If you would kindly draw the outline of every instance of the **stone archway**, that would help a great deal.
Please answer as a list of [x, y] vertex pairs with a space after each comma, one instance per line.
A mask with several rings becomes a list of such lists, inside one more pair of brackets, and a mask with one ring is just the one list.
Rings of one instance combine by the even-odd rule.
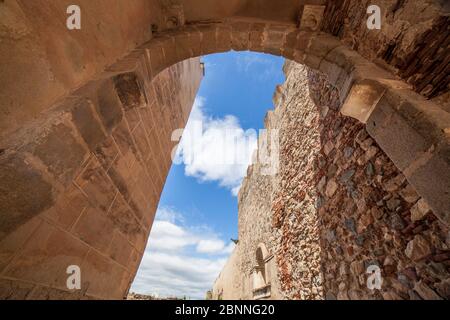
[[[290, 21], [274, 21], [267, 18], [234, 18], [175, 24], [172, 30], [161, 31], [93, 79], [67, 95], [63, 99], [7, 138], [2, 146], [0, 179], [2, 183], [0, 245], [1, 251], [0, 277], [6, 294], [14, 297], [85, 298], [121, 298], [127, 291], [137, 269], [153, 220], [153, 216], [170, 164], [170, 131], [185, 124], [202, 71], [195, 57], [232, 50], [250, 50], [278, 55], [323, 72], [338, 90], [343, 105], [341, 112], [366, 124], [368, 131], [421, 195], [432, 205], [434, 213], [447, 225], [450, 220], [450, 204], [447, 197], [450, 187], [450, 161], [448, 157], [448, 133], [450, 115], [431, 102], [412, 91], [409, 85], [344, 45], [337, 38], [304, 25], [299, 26]], [[74, 293], [65, 289], [66, 267], [74, 264], [84, 265], [83, 290]], [[168, 92], [179, 92], [176, 103], [170, 100]], [[152, 190], [149, 201], [143, 191]], [[173, 82], [172, 74], [182, 78]], [[183, 89], [181, 83], [192, 84]]]
[[[410, 86], [397, 77], [364, 58], [344, 45], [336, 38], [322, 32], [303, 31], [292, 25], [274, 24], [262, 21], [255, 22], [238, 19], [231, 19], [225, 22], [213, 23], [198, 23], [162, 33], [108, 70], [114, 72], [128, 72], [137, 71], [146, 82], [169, 66], [186, 59], [203, 55], [231, 50], [240, 51], [248, 50], [279, 55], [324, 73], [332, 84], [339, 92], [342, 105], [341, 112], [366, 124], [369, 132], [391, 159], [408, 178], [421, 195], [431, 203], [438, 217], [444, 221], [449, 222], [449, 204], [440, 195], [447, 194], [450, 186], [449, 177], [443, 177], [442, 172], [449, 172], [449, 163], [446, 155], [448, 146], [447, 138], [450, 115], [439, 107], [413, 91]], [[433, 177], [440, 180], [441, 184], [432, 186], [424, 181]], [[398, 139], [390, 139], [394, 135]], [[140, 59], [138, 64], [135, 59]]]

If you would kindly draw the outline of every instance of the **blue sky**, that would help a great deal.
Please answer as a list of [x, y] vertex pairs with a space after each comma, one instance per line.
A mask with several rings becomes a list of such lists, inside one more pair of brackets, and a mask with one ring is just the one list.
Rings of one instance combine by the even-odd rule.
[[[237, 227], [238, 218], [236, 194], [249, 162], [252, 151], [256, 146], [256, 132], [263, 127], [263, 122], [266, 112], [273, 108], [272, 97], [276, 85], [285, 82], [282, 67], [284, 59], [270, 55], [246, 52], [231, 52], [211, 55], [202, 58], [206, 68], [206, 73], [197, 96], [188, 124], [180, 144], [178, 164], [172, 166], [161, 198], [156, 218], [141, 265], [131, 291], [147, 294], [186, 296], [195, 299], [202, 299], [215, 280], [234, 247], [230, 240], [237, 237], [238, 232]], [[216, 158], [223, 158], [222, 152], [227, 155], [234, 152], [243, 156], [236, 164], [219, 163]], [[233, 143], [219, 143], [223, 132], [233, 132]], [[194, 127], [201, 124], [202, 144], [194, 136]]]

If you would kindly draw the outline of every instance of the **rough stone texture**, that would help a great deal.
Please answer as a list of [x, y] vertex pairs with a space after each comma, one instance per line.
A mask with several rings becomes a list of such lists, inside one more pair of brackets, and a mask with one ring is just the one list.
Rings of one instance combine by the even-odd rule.
[[32, 119], [44, 110], [48, 109], [55, 101], [91, 79], [99, 72], [139, 44], [152, 38], [150, 24], [159, 22], [163, 16], [157, 1], [139, 0], [112, 7], [108, 1], [91, 2], [82, 0], [77, 3], [82, 9], [82, 30], [69, 31], [65, 25], [66, 11], [69, 4], [65, 2], [41, 0], [33, 1], [9, 0], [0, 2], [0, 40], [1, 80], [0, 99], [2, 103], [0, 107], [0, 118], [1, 138], [8, 131], [20, 128], [24, 122]]
[[[21, 132], [22, 136], [12, 137], [12, 141], [21, 141], [24, 145], [16, 145], [0, 156], [0, 295], [0, 299], [122, 299], [127, 293], [139, 265], [153, 221], [159, 199], [171, 162], [171, 152], [176, 142], [169, 141], [172, 130], [184, 127], [203, 73], [198, 59], [190, 59], [166, 69], [151, 81], [139, 70], [81, 88], [74, 98], [46, 118], [43, 124], [39, 122]], [[71, 265], [78, 265], [82, 272], [82, 290], [69, 292], [66, 286], [66, 268]]]
[[[210, 40], [213, 33], [209, 31], [205, 37], [179, 36], [188, 46], [185, 51], [190, 53], [186, 58], [212, 52], [228, 51], [231, 47], [227, 43], [232, 38], [236, 40], [234, 46], [242, 49], [250, 42], [252, 49], [264, 49], [269, 53], [283, 54], [293, 60], [295, 52], [291, 49], [281, 53], [283, 39], [289, 39], [278, 30], [266, 36], [262, 30], [267, 22], [282, 26], [290, 25], [295, 27], [302, 18], [309, 19], [311, 15], [301, 16], [302, 12], [315, 12], [314, 24], [323, 21], [322, 30], [342, 38], [345, 42], [371, 60], [383, 61], [386, 66], [394, 68], [402, 78], [413, 84], [416, 91], [430, 98], [448, 91], [448, 38], [448, 4], [441, 0], [424, 1], [416, 0], [384, 0], [377, 3], [381, 8], [383, 16], [383, 27], [381, 31], [369, 32], [366, 27], [366, 10], [371, 1], [347, 0], [284, 0], [280, 1], [250, 0], [223, 1], [181, 0], [182, 6], [174, 6], [168, 1], [149, 0], [121, 1], [120, 5], [111, 6], [108, 1], [94, 2], [83, 0], [78, 3], [82, 9], [82, 30], [68, 30], [65, 25], [67, 4], [59, 1], [39, 0], [34, 1], [18, 0], [1, 1], [0, 32], [0, 64], [1, 68], [0, 109], [0, 139], [4, 137], [52, 106], [55, 102], [94, 78], [108, 66], [159, 33], [169, 30], [189, 27], [198, 21], [203, 26], [212, 21], [222, 21], [235, 17], [244, 18], [255, 23], [250, 26], [240, 25], [240, 30], [252, 30], [252, 37], [238, 33], [236, 38], [227, 32], [219, 32], [219, 41], [203, 50], [199, 44], [200, 40]], [[168, 56], [178, 54], [173, 50], [163, 53]], [[237, 39], [251, 39], [239, 45]], [[191, 41], [197, 42], [196, 46], [189, 45]], [[326, 9], [322, 18], [323, 5]]]
[[[251, 166], [240, 192], [239, 217], [239, 244], [237, 250], [241, 260], [239, 273], [245, 275], [253, 264], [253, 252], [261, 238], [278, 261], [274, 272], [278, 275], [279, 297], [290, 299], [448, 299], [450, 249], [448, 227], [438, 220], [424, 201], [369, 135], [362, 124], [339, 113], [340, 103], [338, 93], [321, 74], [294, 63], [286, 63], [287, 81], [277, 89], [276, 109], [273, 113], [271, 127], [280, 129], [280, 171], [276, 177], [260, 177]], [[372, 265], [380, 266], [383, 281], [381, 290], [370, 290], [367, 286], [368, 275], [365, 270]], [[234, 285], [235, 291], [233, 297], [250, 298], [241, 287]], [[268, 209], [269, 198], [272, 205]]]
[[[320, 10], [314, 10], [315, 20], [322, 20], [324, 33], [302, 30], [307, 1], [284, 0], [275, 2], [262, 0], [220, 1], [185, 0], [183, 8], [171, 5], [166, 1], [129, 1], [112, 8], [107, 1], [81, 1], [83, 30], [68, 31], [63, 22], [65, 7], [63, 2], [8, 0], [0, 2], [0, 89], [0, 223], [0, 235], [3, 273], [34, 280], [33, 275], [22, 270], [28, 259], [18, 253], [25, 249], [31, 260], [44, 259], [42, 252], [61, 253], [61, 247], [49, 245], [47, 234], [72, 250], [69, 254], [78, 260], [84, 251], [63, 233], [68, 232], [84, 239], [91, 249], [84, 258], [89, 269], [108, 270], [118, 286], [113, 288], [108, 277], [88, 278], [90, 286], [86, 294], [92, 297], [116, 297], [132, 278], [140, 259], [138, 250], [132, 251], [129, 271], [119, 267], [128, 257], [127, 243], [142, 249], [154, 216], [145, 213], [154, 211], [170, 164], [171, 131], [184, 125], [201, 76], [199, 65], [167, 69], [177, 63], [198, 55], [235, 50], [251, 50], [280, 55], [324, 72], [338, 91], [343, 113], [367, 124], [367, 130], [378, 145], [367, 137], [357, 145], [345, 147], [345, 158], [353, 160], [354, 154], [364, 151], [355, 162], [360, 166], [367, 164], [367, 174], [378, 175], [376, 160], [381, 148], [411, 184], [400, 191], [395, 190], [406, 183], [401, 175], [382, 190], [394, 194], [382, 204], [392, 212], [406, 201], [412, 208], [413, 232], [421, 232], [430, 221], [425, 202], [442, 223], [450, 223], [450, 167], [448, 138], [450, 118], [447, 107], [440, 105], [448, 102], [448, 21], [442, 1], [423, 2], [386, 0], [380, 3], [385, 19], [383, 31], [368, 34], [365, 25], [367, 3], [350, 0], [340, 1], [313, 1], [315, 5], [327, 5], [323, 18]], [[332, 199], [341, 195], [341, 187], [360, 177], [357, 168], [341, 168], [336, 162], [318, 182], [322, 194]], [[64, 297], [56, 288], [47, 289], [46, 284], [61, 285], [61, 280], [49, 277], [36, 285], [29, 297]], [[276, 202], [274, 219], [275, 226], [288, 235], [290, 229], [285, 226], [284, 203]], [[401, 212], [389, 215], [388, 224], [397, 232], [411, 225]], [[447, 281], [432, 284], [427, 277], [416, 289], [430, 297], [428, 287], [448, 293]], [[331, 138], [323, 142], [323, 153], [331, 160], [340, 150]], [[345, 219], [345, 228], [358, 233], [358, 218]], [[321, 294], [309, 288], [306, 281], [305, 289], [296, 296], [316, 296]], [[320, 112], [324, 117], [336, 110], [327, 102]], [[410, 247], [414, 256], [414, 248], [425, 248], [422, 241], [415, 241]], [[409, 82], [421, 96], [413, 92], [408, 84], [394, 76], [395, 72]], [[306, 277], [317, 271], [313, 267], [294, 278]], [[355, 241], [362, 247], [367, 238], [358, 234]], [[289, 273], [291, 265], [284, 262], [282, 276]], [[320, 197], [309, 203], [324, 205], [325, 198]], [[49, 270], [60, 272], [61, 266], [48, 264]], [[312, 221], [309, 228], [314, 239], [317, 229]], [[37, 237], [34, 246], [27, 247], [29, 237]], [[292, 196], [308, 201], [307, 194], [299, 193]], [[373, 215], [383, 217], [383, 211], [371, 208]], [[444, 262], [448, 254], [444, 250], [437, 259]], [[104, 240], [114, 227], [121, 231]], [[355, 199], [358, 210], [368, 204]], [[308, 114], [306, 125], [310, 126], [315, 118]], [[390, 292], [385, 297], [398, 298], [399, 294]], [[108, 249], [107, 259], [97, 253]], [[292, 243], [286, 242], [283, 250], [289, 251]], [[348, 269], [343, 265], [339, 272], [345, 275]], [[315, 284], [323, 283], [323, 279], [314, 278]], [[364, 224], [374, 224], [366, 216]], [[46, 276], [38, 271], [34, 277]], [[330, 240], [337, 235], [328, 232]], [[313, 177], [305, 176], [307, 184]], [[95, 16], [100, 22], [86, 17]], [[435, 97], [428, 102], [424, 97]]]
[[[238, 205], [239, 211], [238, 225], [239, 233], [239, 242], [213, 286], [212, 295], [213, 299], [233, 300], [240, 299], [250, 300], [255, 299], [281, 299], [280, 286], [276, 261], [273, 254], [275, 252], [277, 243], [271, 221], [272, 217], [271, 209], [274, 179], [273, 175], [266, 175], [262, 164], [256, 163], [248, 167], [246, 177], [239, 192], [239, 201]], [[258, 263], [257, 252], [260, 248], [264, 261], [264, 270], [260, 274], [264, 276], [265, 284], [258, 284], [255, 273]], [[270, 121], [266, 121], [266, 125], [270, 126]], [[263, 292], [260, 298], [261, 288]]]
[[[116, 106], [118, 99], [126, 104], [142, 103], [143, 95], [130, 100], [129, 94], [142, 86], [142, 82], [150, 81], [161, 72], [175, 63], [203, 54], [235, 50], [253, 50], [283, 56], [325, 73], [331, 83], [338, 89], [340, 98], [343, 103], [342, 113], [369, 124], [368, 129], [379, 145], [406, 176], [418, 192], [429, 204], [437, 216], [446, 223], [450, 223], [450, 205], [440, 194], [447, 195], [450, 188], [450, 162], [448, 158], [449, 147], [447, 134], [450, 114], [436, 104], [447, 100], [437, 97], [431, 102], [414, 92], [406, 82], [402, 81], [388, 70], [407, 70], [395, 68], [390, 64], [379, 65], [373, 43], [360, 42], [358, 49], [366, 58], [345, 46], [346, 38], [340, 39], [329, 34], [335, 34], [332, 27], [323, 29], [329, 33], [302, 30], [302, 18], [308, 20], [309, 8], [314, 7], [314, 20], [339, 25], [342, 16], [350, 18], [357, 12], [358, 28], [349, 30], [347, 36], [360, 38], [359, 28], [366, 28], [359, 4], [354, 10], [346, 10], [329, 2], [325, 16], [321, 17], [323, 1], [311, 3], [286, 0], [281, 3], [269, 5], [259, 0], [249, 5], [248, 0], [243, 0], [226, 6], [231, 11], [209, 12], [215, 16], [221, 12], [223, 19], [190, 20], [195, 15], [187, 8], [192, 5], [200, 5], [195, 1], [186, 3], [185, 14], [165, 3], [155, 13], [159, 22], [170, 22], [170, 26], [152, 25], [152, 36], [150, 41], [137, 43], [134, 49], [101, 72], [101, 68], [113, 58], [127, 50], [119, 51], [93, 65], [91, 72], [99, 72], [95, 77], [89, 73], [79, 74], [67, 66], [61, 73], [63, 77], [80, 76], [79, 82], [74, 81], [59, 91], [53, 83], [44, 88], [39, 88], [32, 101], [22, 101], [21, 108], [5, 109], [5, 124], [0, 133], [0, 150], [10, 147], [4, 137], [15, 128], [22, 126], [21, 131], [41, 110], [46, 114], [58, 105], [74, 104], [73, 122], [90, 150], [98, 145], [100, 132], [107, 134], [113, 126], [120, 122], [123, 114], [113, 107], [114, 112], [105, 112], [105, 102]], [[427, 78], [440, 79], [442, 74], [447, 74], [441, 67], [441, 54], [426, 50], [419, 55], [426, 62]], [[123, 94], [109, 93], [112, 79], [121, 74], [129, 75], [139, 69], [140, 80], [126, 79], [114, 79], [115, 84], [120, 83], [125, 88]], [[425, 9], [424, 20], [431, 21], [438, 19], [446, 9], [436, 2]], [[420, 30], [428, 30], [422, 22], [417, 32], [413, 30], [400, 44], [404, 47], [422, 37]], [[16, 88], [2, 87], [6, 97], [1, 101], [23, 100]], [[421, 4], [411, 0], [407, 10], [399, 10], [407, 21], [411, 20], [411, 9], [421, 9]], [[139, 9], [144, 9], [142, 2], [135, 2], [126, 8], [139, 16], [137, 29], [145, 18], [139, 15]], [[68, 63], [88, 64], [90, 55], [86, 53], [81, 59], [78, 55], [67, 59]], [[6, 17], [19, 23], [27, 17], [26, 13], [15, 17], [16, 11], [6, 10]], [[21, 71], [12, 75], [9, 67], [6, 73], [16, 80], [7, 83], [23, 83]], [[378, 44], [378, 35], [389, 33], [390, 25], [385, 22], [385, 29], [370, 34]], [[93, 105], [83, 101], [67, 101], [69, 93], [77, 97], [89, 97]], [[131, 124], [136, 117], [134, 109], [129, 107], [126, 111]], [[48, 76], [41, 70], [28, 67], [35, 75]], [[77, 33], [89, 44], [90, 36], [84, 39], [86, 30]], [[45, 26], [37, 23], [35, 33], [40, 33]], [[62, 163], [68, 166], [67, 171], [73, 170], [77, 167], [72, 163]], [[389, 5], [389, 1], [379, 4], [385, 12]], [[58, 52], [50, 42], [47, 52]], [[31, 13], [28, 2], [20, 8]], [[439, 183], [430, 185], [429, 178], [438, 179]], [[20, 69], [24, 67], [22, 60], [14, 64]], [[168, 139], [168, 130], [163, 130], [161, 135]], [[44, 56], [44, 61], [55, 62], [53, 58]], [[102, 53], [105, 44], [98, 42], [99, 49]], [[430, 41], [430, 47], [435, 47], [439, 41]], [[6, 28], [6, 37], [15, 32]], [[399, 34], [404, 34], [403, 29], [395, 27]], [[165, 159], [161, 166], [166, 167], [169, 160]], [[23, 49], [24, 43], [18, 42], [17, 47]], [[158, 97], [163, 97], [165, 92], [159, 91]], [[284, 19], [280, 16], [280, 12], [286, 12]], [[19, 89], [20, 93], [33, 91]], [[142, 127], [132, 128], [142, 132]], [[55, 84], [62, 84], [59, 77]], [[63, 31], [57, 38], [67, 34]], [[147, 5], [156, 5], [152, 0]], [[39, 15], [47, 15], [38, 10]], [[62, 66], [56, 63], [55, 69]], [[392, 45], [401, 45], [395, 41]], [[426, 92], [418, 91], [425, 96]], [[235, 6], [239, 2], [243, 6]]]
[[241, 298], [244, 293], [245, 280], [243, 275], [241, 271], [240, 264], [241, 255], [238, 248], [235, 249], [228, 259], [226, 264], [216, 280], [211, 294], [211, 298], [215, 300], [237, 300]]
[[[328, 0], [325, 12], [322, 29], [340, 38], [349, 46], [371, 60], [376, 60], [396, 70], [397, 74], [413, 86], [416, 91], [430, 98], [438, 96], [447, 92], [449, 84], [449, 52], [448, 47], [450, 42], [449, 21], [448, 13], [450, 9], [446, 1], [385, 0], [374, 3], [370, 1], [350, 0]], [[372, 4], [376, 4], [381, 8], [382, 26], [381, 30], [370, 31], [366, 26], [367, 16], [367, 7]]]
[[[282, 232], [277, 256], [284, 297], [306, 299], [321, 298], [356, 299], [410, 299], [418, 295], [423, 299], [439, 297], [438, 288], [449, 278], [448, 265], [449, 260], [448, 227], [440, 223], [417, 196], [404, 177], [370, 137], [362, 125], [351, 119], [338, 114], [339, 102], [336, 91], [331, 88], [323, 76], [297, 65], [289, 65], [288, 78], [284, 88], [284, 102], [279, 106], [281, 135], [281, 160], [280, 185], [274, 206], [274, 220], [283, 222], [279, 228]], [[380, 266], [384, 282], [381, 291], [370, 291], [366, 285], [366, 269], [371, 263]], [[324, 190], [324, 180], [339, 184], [335, 192]], [[411, 221], [417, 206], [426, 214], [420, 221]], [[325, 148], [332, 141], [333, 149], [325, 155]], [[422, 281], [429, 290], [420, 290]], [[450, 298], [442, 294], [442, 298]]]

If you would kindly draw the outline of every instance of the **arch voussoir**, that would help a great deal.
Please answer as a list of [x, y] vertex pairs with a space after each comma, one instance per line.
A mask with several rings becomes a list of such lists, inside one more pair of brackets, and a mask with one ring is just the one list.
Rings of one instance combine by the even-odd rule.
[[264, 32], [266, 25], [267, 24], [261, 23], [253, 23], [251, 26], [250, 30], [249, 39], [249, 50], [258, 52], [262, 52], [263, 50], [263, 46]]
[[250, 36], [251, 24], [247, 22], [239, 21], [231, 23], [232, 33], [231, 31], [232, 41], [232, 50], [237, 51], [245, 51], [249, 50], [250, 44]]

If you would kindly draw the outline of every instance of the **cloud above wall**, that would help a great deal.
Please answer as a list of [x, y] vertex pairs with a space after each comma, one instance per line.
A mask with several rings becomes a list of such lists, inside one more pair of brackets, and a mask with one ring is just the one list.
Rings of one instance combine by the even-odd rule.
[[173, 296], [181, 297], [185, 296], [195, 299], [203, 299], [207, 291], [211, 289], [213, 284], [223, 267], [229, 255], [234, 250], [234, 243], [227, 244], [214, 232], [203, 226], [190, 226], [185, 224], [183, 215], [170, 208], [160, 208], [157, 213], [150, 237], [138, 273], [130, 291], [145, 294], [157, 294], [164, 297]]
[[222, 118], [214, 118], [208, 115], [205, 109], [206, 99], [200, 96], [195, 100], [192, 112], [178, 148], [176, 163], [183, 163], [185, 166], [185, 175], [197, 178], [198, 182], [208, 182], [215, 181], [221, 186], [227, 188], [236, 196], [239, 190], [243, 177], [245, 177], [248, 165], [251, 163], [252, 155], [257, 146], [257, 132], [254, 130], [245, 131], [241, 126], [238, 119], [234, 116], [228, 115]]
[[275, 74], [279, 73], [279, 66], [275, 63], [273, 59], [269, 58], [269, 55], [263, 54], [257, 54], [250, 52], [242, 52], [236, 57], [236, 61], [237, 67], [239, 72], [246, 76], [251, 77], [253, 81], [264, 82], [271, 78]]

